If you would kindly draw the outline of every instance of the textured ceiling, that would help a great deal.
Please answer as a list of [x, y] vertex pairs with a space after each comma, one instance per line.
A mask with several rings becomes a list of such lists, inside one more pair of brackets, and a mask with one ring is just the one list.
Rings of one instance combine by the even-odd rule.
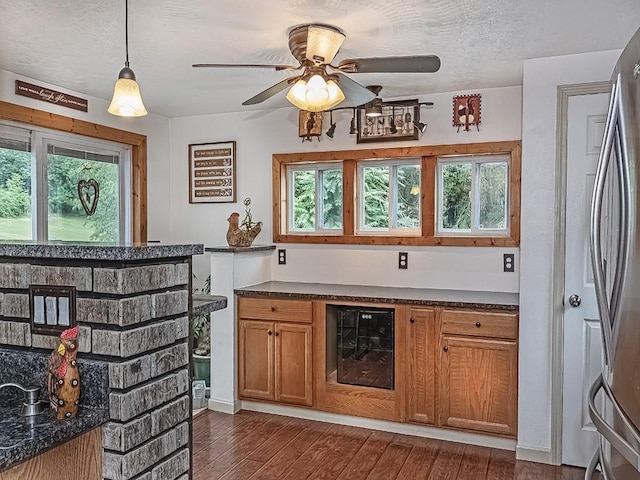
[[[192, 63], [293, 63], [286, 41], [289, 27], [305, 23], [326, 23], [338, 26], [348, 35], [336, 59], [380, 56], [438, 54], [443, 62], [438, 74], [356, 74], [351, 77], [363, 84], [381, 84], [383, 98], [414, 97], [431, 93], [522, 84], [522, 67], [524, 59], [622, 48], [640, 25], [640, 6], [637, 0], [363, 0], [269, 0], [265, 1], [175, 0], [129, 0], [130, 62], [140, 84], [147, 110], [169, 117], [245, 110], [240, 103], [289, 75], [264, 69], [192, 69]], [[110, 99], [117, 75], [124, 63], [124, 0], [0, 0], [0, 68], [104, 99]], [[252, 109], [288, 107], [283, 93]]]

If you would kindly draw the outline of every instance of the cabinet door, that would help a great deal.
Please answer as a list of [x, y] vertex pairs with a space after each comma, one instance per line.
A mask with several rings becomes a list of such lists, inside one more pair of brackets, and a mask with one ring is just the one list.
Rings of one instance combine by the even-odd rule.
[[276, 366], [275, 370], [276, 378], [276, 401], [312, 406], [312, 325], [305, 325], [281, 323], [276, 323]]
[[411, 421], [431, 424], [435, 423], [435, 340], [435, 314], [433, 309], [411, 309], [406, 338], [407, 366], [407, 419]]
[[441, 425], [493, 433], [516, 435], [517, 403], [517, 347], [515, 341], [443, 335], [441, 339], [440, 386], [440, 421]]
[[239, 325], [239, 393], [240, 397], [270, 400], [274, 400], [275, 396], [274, 367], [274, 323], [248, 320], [240, 320]]

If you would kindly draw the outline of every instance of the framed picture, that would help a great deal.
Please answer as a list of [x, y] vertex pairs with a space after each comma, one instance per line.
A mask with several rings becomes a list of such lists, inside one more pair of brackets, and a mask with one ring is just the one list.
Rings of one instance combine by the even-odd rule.
[[393, 102], [382, 102], [382, 115], [377, 117], [366, 117], [364, 108], [359, 108], [357, 116], [357, 143], [365, 143], [385, 141], [404, 140], [416, 140], [420, 137], [418, 131], [414, 125], [414, 121], [419, 122], [420, 111], [417, 98], [416, 100]]
[[217, 142], [189, 145], [189, 174], [190, 192], [189, 203], [223, 203], [236, 201], [235, 161], [236, 151], [236, 141]]
[[475, 125], [478, 130], [481, 120], [481, 94], [474, 94], [472, 95], [461, 95], [453, 97], [453, 126], [458, 127], [458, 132], [462, 126], [465, 131], [469, 131], [471, 126]]
[[322, 133], [322, 123], [323, 117], [322, 112], [311, 112], [303, 110], [299, 110], [299, 137], [303, 138], [303, 141], [307, 140], [311, 141], [312, 136], [320, 137]]

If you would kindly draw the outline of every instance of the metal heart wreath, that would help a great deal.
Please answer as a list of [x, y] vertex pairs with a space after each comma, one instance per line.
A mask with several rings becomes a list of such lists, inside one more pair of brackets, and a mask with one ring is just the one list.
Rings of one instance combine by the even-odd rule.
[[96, 210], [99, 198], [99, 184], [95, 179], [83, 180], [78, 181], [78, 196], [83, 208], [88, 216], [92, 216]]

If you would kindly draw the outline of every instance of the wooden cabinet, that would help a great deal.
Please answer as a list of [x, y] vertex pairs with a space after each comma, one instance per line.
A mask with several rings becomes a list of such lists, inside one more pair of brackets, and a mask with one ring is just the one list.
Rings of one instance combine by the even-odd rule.
[[275, 400], [274, 353], [274, 323], [250, 320], [239, 320], [239, 395], [243, 397], [268, 400]]
[[61, 479], [103, 480], [102, 459], [103, 455], [102, 428], [96, 428], [39, 455], [27, 460], [0, 473], [0, 480], [52, 479]]
[[[297, 302], [289, 309], [285, 300], [255, 302], [256, 299], [248, 299], [240, 298], [239, 303], [239, 311], [242, 316], [239, 321], [239, 394], [241, 398], [275, 401], [301, 405], [311, 406], [313, 398], [312, 383], [312, 347], [311, 302]], [[249, 318], [256, 318], [263, 314], [270, 319], [285, 318], [288, 322], [254, 320]], [[303, 303], [309, 304], [309, 316], [305, 321], [304, 312]]]
[[312, 402], [312, 325], [305, 325], [281, 323], [275, 323], [275, 359], [276, 401], [310, 406]]
[[404, 421], [433, 426], [514, 437], [517, 432], [517, 404], [518, 320], [517, 313], [505, 311], [476, 310], [435, 306], [395, 305], [395, 388], [391, 390], [335, 382], [335, 351], [328, 348], [336, 343], [336, 326], [329, 323], [327, 310], [334, 305], [321, 300], [314, 301], [282, 298], [256, 298], [240, 297], [238, 301], [239, 333], [239, 394], [241, 398], [308, 406], [328, 412], [393, 421]]
[[514, 436], [516, 432], [517, 410], [517, 315], [507, 313], [499, 313], [443, 310], [441, 321], [439, 382], [439, 425], [491, 433], [495, 433]]
[[418, 422], [428, 424], [435, 424], [435, 416], [436, 381], [435, 362], [436, 344], [435, 323], [435, 310], [431, 308], [410, 308], [409, 313], [409, 323], [407, 329], [405, 350], [407, 355], [406, 399], [407, 403], [406, 414], [408, 421]]

